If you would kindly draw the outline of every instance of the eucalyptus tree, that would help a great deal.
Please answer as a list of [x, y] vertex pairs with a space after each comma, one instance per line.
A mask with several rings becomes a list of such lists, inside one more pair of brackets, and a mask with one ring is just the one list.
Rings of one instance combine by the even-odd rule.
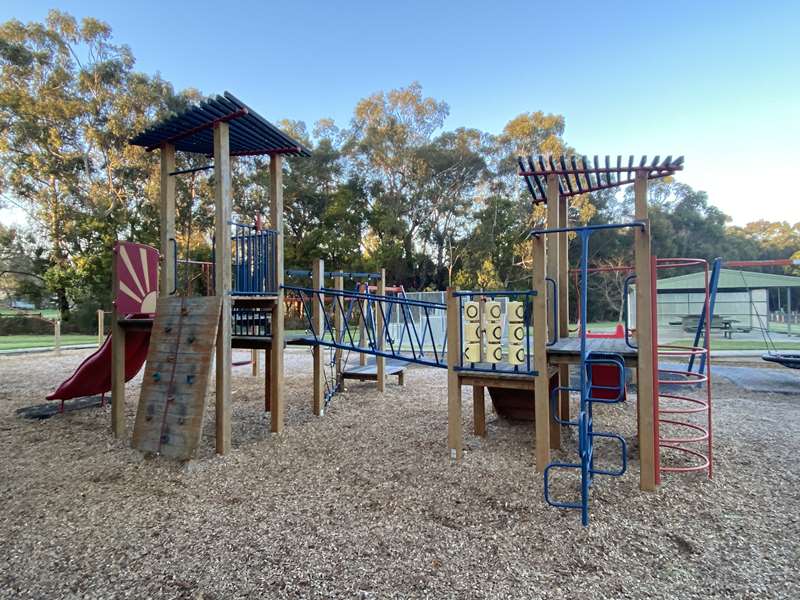
[[147, 241], [157, 240], [157, 182], [154, 157], [127, 145], [128, 138], [158, 115], [179, 107], [186, 98], [175, 96], [167, 82], [134, 72], [134, 58], [129, 48], [112, 43], [109, 25], [88, 17], [79, 23], [67, 13], [51, 10], [44, 23], [12, 21], [0, 24], [0, 185], [6, 201], [23, 205], [34, 216], [33, 226], [47, 249], [48, 268], [43, 277], [57, 297], [62, 316], [68, 316], [71, 299], [88, 296], [100, 299], [109, 295], [108, 277], [111, 245], [119, 235]]

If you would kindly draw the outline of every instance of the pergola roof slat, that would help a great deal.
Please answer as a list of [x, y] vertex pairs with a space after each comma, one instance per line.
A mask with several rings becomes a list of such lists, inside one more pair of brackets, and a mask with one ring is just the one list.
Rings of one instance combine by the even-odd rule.
[[213, 128], [219, 122], [229, 122], [230, 155], [235, 156], [265, 154], [293, 154], [303, 156], [310, 156], [310, 152], [301, 144], [273, 125], [230, 93], [226, 91], [223, 96], [213, 96], [177, 114], [172, 115], [142, 132], [130, 140], [130, 144], [146, 147], [149, 151], [158, 148], [165, 144], [171, 143], [180, 151], [213, 155]]
[[630, 155], [625, 166], [622, 156], [618, 154], [615, 167], [609, 155], [605, 155], [604, 162], [595, 154], [591, 162], [587, 156], [581, 156], [579, 161], [575, 154], [568, 157], [561, 156], [558, 160], [551, 156], [546, 157], [540, 154], [517, 158], [521, 176], [525, 179], [526, 185], [533, 198], [535, 203], [546, 202], [546, 178], [551, 175], [557, 175], [560, 195], [566, 197], [623, 186], [633, 182], [637, 172], [647, 172], [647, 179], [656, 179], [673, 175], [676, 171], [683, 170], [684, 157], [680, 156], [674, 160], [670, 154], [662, 161], [660, 155], [656, 155], [649, 161], [646, 154], [637, 162], [634, 156]]
[[[578, 193], [584, 193], [584, 188], [581, 183], [581, 178], [579, 174], [575, 175], [575, 179], [577, 187]], [[571, 162], [573, 170], [577, 173], [578, 171], [577, 163], [577, 159], [575, 155], [571, 155]]]

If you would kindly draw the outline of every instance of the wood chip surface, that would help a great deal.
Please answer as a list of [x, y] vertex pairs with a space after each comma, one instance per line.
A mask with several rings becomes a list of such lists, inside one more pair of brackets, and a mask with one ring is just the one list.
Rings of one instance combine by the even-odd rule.
[[[800, 394], [750, 394], [720, 379], [714, 383], [714, 480], [699, 474], [666, 474], [658, 493], [639, 492], [634, 397], [624, 407], [600, 407], [595, 414], [596, 428], [621, 433], [629, 440], [631, 464], [622, 478], [597, 477], [591, 495], [591, 527], [581, 528], [579, 512], [554, 509], [544, 503], [542, 477], [533, 469], [533, 425], [504, 422], [490, 410], [487, 439], [471, 435], [472, 395], [464, 388], [465, 458], [451, 466], [446, 449], [446, 374], [442, 369], [410, 368], [403, 389], [392, 379], [381, 397], [372, 383], [350, 382], [322, 419], [312, 416], [311, 357], [307, 349], [291, 348], [286, 353], [287, 420], [285, 433], [272, 436], [263, 407], [263, 377], [251, 378], [249, 366], [236, 368], [233, 383], [233, 451], [226, 457], [214, 456], [213, 408], [207, 412], [198, 458], [187, 463], [146, 456], [110, 436], [110, 408], [92, 408], [39, 421], [18, 418], [16, 409], [38, 403], [86, 357], [87, 351], [0, 357], [0, 598], [437, 598], [800, 598], [800, 465]], [[127, 419], [130, 436], [141, 376], [128, 385]], [[576, 437], [569, 433], [554, 458], [574, 460]], [[574, 484], [565, 477], [553, 482], [555, 491], [574, 497]], [[598, 448], [599, 460], [613, 466], [615, 448], [610, 444]]]

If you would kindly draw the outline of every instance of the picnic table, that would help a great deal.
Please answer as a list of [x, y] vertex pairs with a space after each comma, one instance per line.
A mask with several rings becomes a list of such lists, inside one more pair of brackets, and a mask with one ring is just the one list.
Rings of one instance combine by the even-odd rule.
[[[724, 338], [732, 339], [733, 333], [737, 330], [734, 326], [735, 323], [739, 323], [739, 320], [731, 317], [718, 315], [713, 315], [711, 321], [710, 328], [713, 330], [721, 330]], [[691, 333], [696, 331], [699, 323], [699, 315], [684, 315], [678, 318], [681, 320], [669, 321], [669, 325], [681, 325], [685, 332]], [[737, 329], [740, 331], [746, 331], [743, 329]]]

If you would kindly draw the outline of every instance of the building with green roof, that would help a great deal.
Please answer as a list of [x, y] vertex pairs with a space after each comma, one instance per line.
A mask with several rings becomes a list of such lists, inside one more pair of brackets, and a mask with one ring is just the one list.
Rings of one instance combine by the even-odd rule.
[[[714, 313], [716, 316], [727, 317], [735, 320], [735, 329], [746, 330], [767, 326], [770, 319], [791, 323], [798, 323], [798, 302], [796, 289], [800, 287], [800, 277], [723, 268], [720, 275]], [[705, 275], [704, 271], [657, 280], [659, 326], [667, 326], [686, 315], [697, 315], [702, 311], [704, 302]]]

